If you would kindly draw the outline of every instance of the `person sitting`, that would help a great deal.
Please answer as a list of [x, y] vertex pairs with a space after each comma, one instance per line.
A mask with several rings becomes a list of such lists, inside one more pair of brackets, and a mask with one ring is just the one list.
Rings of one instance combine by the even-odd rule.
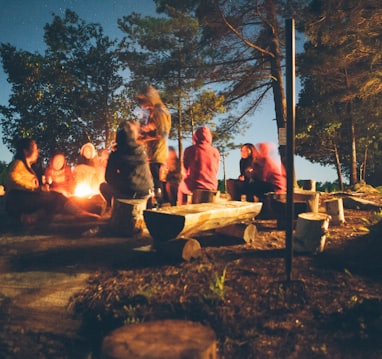
[[276, 153], [274, 144], [270, 143], [259, 143], [254, 146], [257, 150], [258, 155], [254, 167], [255, 174], [255, 179], [257, 182], [259, 197], [263, 198], [265, 193], [269, 192], [280, 193], [286, 192], [286, 173], [285, 169], [280, 160], [276, 158]]
[[281, 164], [277, 165], [270, 155], [270, 144], [262, 143], [256, 146], [247, 142], [241, 147], [240, 172], [240, 177], [236, 180], [231, 179], [227, 181], [227, 190], [232, 200], [241, 200], [241, 195], [245, 196], [246, 201], [251, 202], [258, 201], [264, 201], [266, 193], [273, 192], [281, 192], [286, 190], [286, 177]]
[[112, 207], [112, 198], [142, 199], [148, 198], [154, 189], [154, 185], [144, 145], [137, 142], [139, 131], [139, 123], [130, 121], [125, 121], [120, 124], [116, 134], [116, 144], [114, 150], [110, 153], [106, 167], [105, 177], [106, 182], [100, 184], [100, 191], [106, 202], [106, 209]]
[[99, 189], [100, 183], [104, 182], [104, 168], [101, 173], [99, 169], [99, 160], [98, 156], [97, 151], [92, 143], [88, 142], [81, 147], [80, 152], [80, 156], [77, 165], [73, 168], [73, 173], [75, 185], [75, 194], [79, 196], [90, 196], [99, 194]]
[[252, 202], [254, 201], [253, 196], [254, 195], [252, 186], [253, 178], [253, 165], [257, 151], [253, 144], [249, 143], [246, 143], [241, 146], [241, 157], [239, 163], [240, 174], [237, 179], [228, 179], [226, 183], [227, 188], [227, 192], [229, 193], [231, 200], [240, 201], [243, 194], [246, 200]]
[[178, 188], [181, 178], [181, 167], [179, 158], [176, 151], [174, 147], [169, 146], [166, 168], [165, 187], [164, 202], [167, 202], [171, 204], [171, 206], [176, 206], [177, 202], [177, 196]]
[[74, 178], [71, 167], [67, 163], [67, 162], [63, 153], [58, 153], [53, 156], [44, 172], [43, 185], [44, 181], [49, 184], [50, 190], [62, 193], [67, 197], [73, 194], [74, 188]]
[[212, 134], [209, 128], [204, 126], [196, 130], [193, 136], [193, 144], [185, 149], [183, 159], [184, 176], [179, 185], [177, 199], [179, 205], [186, 204], [188, 195], [192, 194], [195, 189], [202, 189], [214, 191], [217, 190], [218, 184], [217, 176], [218, 174], [220, 162], [220, 155], [218, 150], [212, 144]]
[[31, 166], [38, 160], [39, 154], [39, 150], [35, 140], [28, 138], [24, 138], [19, 141], [16, 147], [16, 152], [13, 160], [9, 165], [7, 169], [6, 180], [6, 187], [7, 191], [6, 198], [6, 210], [9, 215], [21, 221], [22, 224], [31, 224], [35, 223], [39, 220], [47, 220], [51, 216], [55, 214], [62, 213], [72, 214], [79, 218], [88, 219], [100, 219], [98, 215], [85, 211], [77, 206], [68, 198], [61, 193], [52, 191], [44, 191], [40, 184], [37, 175]]
[[80, 152], [80, 158], [79, 156], [78, 164], [84, 164], [89, 166], [96, 167], [97, 165], [97, 158], [98, 156], [97, 151], [94, 145], [90, 142], [88, 142], [81, 147]]

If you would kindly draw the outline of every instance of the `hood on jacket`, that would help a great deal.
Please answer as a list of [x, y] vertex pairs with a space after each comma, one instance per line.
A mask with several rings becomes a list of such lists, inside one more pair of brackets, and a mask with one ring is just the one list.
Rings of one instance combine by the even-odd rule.
[[96, 157], [97, 156], [97, 152], [94, 145], [92, 143], [88, 142], [81, 147], [80, 151], [80, 155], [85, 158], [88, 159], [92, 159]]
[[116, 140], [118, 149], [124, 151], [128, 149], [128, 148], [132, 148], [137, 147], [137, 140], [139, 128], [139, 125], [135, 122], [129, 121], [125, 121], [119, 124], [116, 136]]
[[140, 102], [146, 102], [152, 105], [152, 106], [159, 105], [157, 104], [162, 105], [163, 103], [160, 97], [159, 93], [154, 87], [150, 85], [151, 86], [147, 86], [144, 90], [137, 94], [136, 99]]
[[198, 144], [207, 143], [212, 144], [212, 134], [209, 128], [205, 126], [198, 128], [193, 135], [193, 136], [192, 140], [193, 144]]

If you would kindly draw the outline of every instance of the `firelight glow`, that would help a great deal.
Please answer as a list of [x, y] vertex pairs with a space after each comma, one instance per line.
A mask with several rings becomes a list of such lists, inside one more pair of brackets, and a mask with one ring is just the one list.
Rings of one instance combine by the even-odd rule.
[[94, 190], [88, 183], [84, 182], [78, 184], [77, 185], [74, 192], [74, 196], [81, 197], [88, 197], [88, 198], [98, 193], [99, 192], [95, 191]]

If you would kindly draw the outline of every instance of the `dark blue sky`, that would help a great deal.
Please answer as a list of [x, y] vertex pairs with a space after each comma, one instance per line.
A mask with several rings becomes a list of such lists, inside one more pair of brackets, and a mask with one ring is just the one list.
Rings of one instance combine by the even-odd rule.
[[[52, 22], [52, 12], [62, 17], [67, 8], [76, 12], [81, 18], [87, 22], [99, 23], [110, 38], [117, 38], [122, 35], [117, 26], [117, 19], [134, 12], [150, 15], [155, 14], [153, 0], [26, 0], [0, 0], [0, 43], [9, 43], [19, 49], [42, 53], [45, 49], [43, 40], [44, 24]], [[254, 143], [263, 142], [272, 142], [277, 143], [277, 131], [274, 112], [271, 96], [263, 105], [251, 120], [253, 124], [244, 137], [237, 138], [237, 144], [248, 142]], [[295, 165], [297, 179], [314, 179], [322, 182], [336, 180], [336, 175], [334, 169], [314, 165], [296, 156]], [[239, 168], [240, 150], [236, 150], [226, 158], [226, 169], [227, 177], [238, 177]], [[6, 80], [6, 76], [0, 66], [0, 105], [7, 105], [10, 91], [10, 87]], [[8, 163], [13, 156], [0, 140], [0, 160]], [[222, 169], [218, 178], [223, 178]]]

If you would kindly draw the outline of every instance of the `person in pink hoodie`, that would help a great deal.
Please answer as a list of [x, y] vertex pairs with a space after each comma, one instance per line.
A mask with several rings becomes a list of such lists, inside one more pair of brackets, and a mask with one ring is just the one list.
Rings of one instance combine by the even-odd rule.
[[218, 181], [217, 177], [220, 163], [220, 155], [218, 150], [212, 144], [212, 134], [209, 128], [205, 126], [196, 129], [192, 139], [193, 144], [185, 149], [183, 157], [183, 178], [178, 189], [178, 205], [187, 204], [187, 195], [192, 194], [195, 189], [217, 190], [218, 185]]

